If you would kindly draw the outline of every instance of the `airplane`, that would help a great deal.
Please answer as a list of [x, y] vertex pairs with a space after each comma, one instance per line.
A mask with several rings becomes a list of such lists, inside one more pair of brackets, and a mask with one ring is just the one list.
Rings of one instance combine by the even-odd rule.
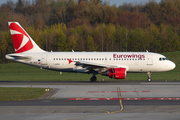
[[126, 74], [131, 72], [136, 73], [147, 73], [148, 82], [152, 81], [151, 78], [151, 73], [155, 72], [159, 72], [168, 71], [173, 69], [177, 66], [173, 62], [169, 60], [164, 56], [160, 54], [146, 51], [147, 52], [73, 52], [75, 51], [69, 52], [50, 52], [42, 50], [34, 41], [23, 28], [18, 22], [8, 22], [15, 50], [16, 53], [9, 54], [5, 55], [6, 59], [33, 66], [45, 69], [53, 70], [63, 72], [87, 73], [93, 75], [90, 79], [91, 82], [96, 82], [97, 80], [96, 75], [99, 74], [106, 76], [113, 79], [126, 79]]

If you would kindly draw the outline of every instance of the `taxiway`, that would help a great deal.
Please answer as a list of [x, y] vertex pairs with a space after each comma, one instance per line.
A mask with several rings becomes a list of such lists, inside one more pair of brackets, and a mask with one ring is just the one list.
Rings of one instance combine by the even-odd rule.
[[[0, 102], [0, 120], [8, 120], [12, 119], [16, 120], [28, 120], [35, 119], [33, 120], [41, 119], [46, 120], [50, 119], [59, 120], [75, 120], [84, 119], [89, 120], [94, 119], [105, 120], [112, 119], [117, 120], [121, 119], [134, 120], [139, 120], [144, 119], [149, 120], [153, 119], [162, 120], [179, 120], [180, 116], [180, 97], [180, 82], [132, 82], [120, 81], [89, 83], [91, 82], [75, 82], [0, 82], [0, 87], [29, 87], [52, 88], [55, 90], [44, 98], [36, 100], [18, 101], [6, 101]], [[137, 98], [151, 98], [150, 100], [141, 100]], [[122, 98], [130, 98], [127, 100], [120, 100]], [[152, 98], [161, 98], [157, 100]], [[100, 100], [104, 98], [107, 100]], [[119, 100], [114, 100], [118, 98]]]

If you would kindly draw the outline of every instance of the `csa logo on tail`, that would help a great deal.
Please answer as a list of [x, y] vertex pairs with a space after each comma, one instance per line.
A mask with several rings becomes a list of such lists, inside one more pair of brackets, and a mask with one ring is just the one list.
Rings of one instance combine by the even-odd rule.
[[15, 50], [16, 53], [19, 53], [27, 51], [33, 48], [33, 46], [32, 42], [30, 38], [24, 30], [16, 23], [10, 23], [9, 27], [11, 32], [11, 35], [12, 37]]

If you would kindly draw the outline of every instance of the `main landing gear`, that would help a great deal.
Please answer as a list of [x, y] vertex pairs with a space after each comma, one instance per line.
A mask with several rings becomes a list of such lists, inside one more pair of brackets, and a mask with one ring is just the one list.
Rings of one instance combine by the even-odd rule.
[[99, 74], [95, 71], [92, 71], [93, 75], [90, 79], [91, 82], [96, 82], [97, 81], [97, 77], [95, 75]]
[[151, 76], [152, 73], [151, 72], [147, 72], [148, 79], [146, 80], [149, 82], [151, 82], [152, 81]]
[[96, 76], [92, 76], [90, 79], [91, 82], [96, 82], [97, 81], [97, 77]]

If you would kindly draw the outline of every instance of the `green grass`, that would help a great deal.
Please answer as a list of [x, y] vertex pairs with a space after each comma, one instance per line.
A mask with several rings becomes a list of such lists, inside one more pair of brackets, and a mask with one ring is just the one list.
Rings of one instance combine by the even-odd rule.
[[[92, 75], [92, 74], [70, 73], [63, 72], [63, 74], [61, 75], [56, 71], [52, 71], [38, 68], [18, 63], [9, 63], [7, 64], [0, 64], [0, 81], [89, 81], [89, 80]], [[158, 73], [154, 73], [151, 75], [153, 81], [179, 81], [180, 79], [180, 51], [176, 52], [173, 52], [161, 53], [176, 64], [176, 68], [175, 69], [171, 71]], [[147, 77], [146, 73], [128, 73], [127, 76], [126, 80], [146, 81]], [[105, 76], [97, 75], [97, 80], [101, 80], [104, 79], [105, 81], [109, 80], [113, 80], [110, 78]]]
[[5, 88], [1, 87], [3, 88], [0, 87], [0, 101], [7, 101], [20, 100], [24, 100], [37, 99], [46, 94], [47, 92], [46, 93], [45, 88]]

